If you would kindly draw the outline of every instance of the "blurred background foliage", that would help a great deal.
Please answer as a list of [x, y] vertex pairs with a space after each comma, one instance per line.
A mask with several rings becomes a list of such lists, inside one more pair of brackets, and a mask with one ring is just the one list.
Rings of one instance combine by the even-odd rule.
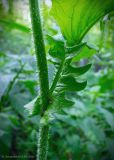
[[[99, 49], [98, 53], [91, 58], [83, 60], [79, 63], [84, 64], [87, 62], [92, 62], [92, 69], [82, 77], [88, 79], [88, 84], [85, 90], [77, 93], [71, 93], [67, 96], [75, 100], [75, 104], [70, 108], [65, 107], [60, 114], [55, 113], [54, 115], [57, 119], [53, 121], [51, 130], [50, 147], [48, 159], [53, 160], [114, 160], [114, 13], [112, 12], [93, 27], [86, 36], [84, 40], [95, 46]], [[12, 156], [19, 155], [25, 155], [20, 157], [16, 159], [35, 159], [36, 151], [36, 142], [39, 120], [39, 116], [28, 117], [24, 107], [24, 105], [33, 99], [39, 93], [38, 80], [35, 60], [33, 42], [32, 44], [31, 30], [28, 1], [26, 0], [0, 0], [0, 159], [8, 159], [3, 155], [8, 155]], [[60, 30], [53, 19], [49, 14], [50, 6], [50, 1], [42, 0], [41, 3], [42, 6], [41, 11], [42, 15], [47, 56], [48, 56], [49, 42], [47, 36], [48, 35], [61, 38]], [[49, 60], [48, 66], [49, 71], [50, 85], [53, 78], [55, 69]]]

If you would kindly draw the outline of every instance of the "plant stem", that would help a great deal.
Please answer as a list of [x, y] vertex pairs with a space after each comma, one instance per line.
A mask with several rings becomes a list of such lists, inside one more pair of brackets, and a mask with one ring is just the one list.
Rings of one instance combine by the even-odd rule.
[[59, 67], [57, 72], [53, 81], [53, 83], [50, 89], [50, 96], [52, 94], [55, 88], [60, 77], [61, 72], [62, 72], [64, 61], [62, 61]]
[[22, 72], [25, 65], [23, 64], [21, 64], [21, 66], [19, 70], [18, 72], [17, 70], [17, 72], [13, 79], [8, 86], [8, 87], [4, 95], [4, 97], [8, 97], [8, 96], [14, 85], [16, 81], [19, 77]]
[[[45, 49], [44, 41], [43, 37], [41, 21], [40, 17], [39, 4], [38, 0], [29, 0], [31, 16], [31, 20], [32, 26], [33, 34], [35, 49], [36, 56], [38, 69], [39, 73], [40, 90], [40, 94], [42, 103], [42, 112], [41, 114], [43, 118], [43, 116], [48, 106], [49, 100], [49, 89], [48, 72], [47, 63]], [[38, 145], [37, 160], [46, 160], [47, 156], [48, 143], [49, 127], [48, 123], [45, 124], [41, 124], [40, 122], [39, 136], [38, 141]]]
[[41, 98], [42, 100], [43, 111], [44, 113], [47, 108], [49, 95], [49, 87], [48, 74], [47, 63], [45, 49], [43, 36], [41, 22], [40, 16], [39, 5], [38, 0], [29, 0], [30, 4], [31, 18], [33, 34], [35, 49], [36, 56], [38, 69], [39, 75]]
[[61, 63], [57, 71], [54, 79], [51, 87], [49, 91], [50, 95], [51, 96], [54, 90], [55, 89], [58, 82], [61, 77], [62, 73], [63, 75], [64, 73], [67, 69], [68, 68], [70, 63], [71, 63], [71, 59], [66, 60], [65, 58]]
[[13, 87], [16, 81], [22, 72], [25, 65], [21, 65], [21, 69], [20, 67], [19, 72], [18, 70], [16, 74], [10, 83], [9, 84], [6, 90], [2, 96], [0, 100], [0, 112], [2, 110], [3, 106], [4, 106], [9, 94]]
[[44, 126], [44, 124], [40, 124], [39, 134], [38, 139], [39, 140], [38, 144], [37, 159], [38, 160], [46, 160], [47, 158], [48, 145], [49, 133], [49, 125], [45, 124]]

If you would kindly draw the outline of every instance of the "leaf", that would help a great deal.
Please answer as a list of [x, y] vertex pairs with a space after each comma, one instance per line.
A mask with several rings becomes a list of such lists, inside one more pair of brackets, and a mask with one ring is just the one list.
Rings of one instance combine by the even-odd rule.
[[114, 71], [112, 70], [113, 71], [108, 70], [107, 71], [99, 80], [99, 84], [101, 88], [100, 91], [103, 92], [109, 91], [113, 90], [114, 86]]
[[83, 48], [84, 47], [86, 46], [86, 43], [79, 43], [81, 44], [70, 47], [66, 47], [66, 51], [68, 55], [71, 54], [75, 53], [76, 54], [80, 52]]
[[76, 67], [69, 65], [69, 66], [66, 72], [64, 73], [67, 74], [74, 74], [76, 77], [81, 75], [85, 73], [90, 69], [91, 65], [92, 64], [87, 64], [87, 65], [79, 67], [76, 68]]
[[88, 31], [100, 18], [104, 17], [107, 13], [111, 12], [114, 8], [114, 0], [93, 0], [94, 1], [88, 0], [52, 0], [52, 8], [51, 12], [61, 29], [62, 33], [64, 37], [67, 41], [70, 46], [72, 46], [76, 44], [79, 44], [85, 35]]
[[60, 111], [63, 111], [63, 108], [69, 107], [73, 106], [74, 102], [66, 98], [68, 97], [65, 96], [65, 92], [61, 93], [57, 94], [59, 93], [54, 93], [51, 98], [50, 101], [50, 103], [44, 115], [41, 120], [41, 124], [42, 122], [43, 124], [48, 122], [49, 123], [53, 123], [51, 122], [58, 118], [57, 114], [62, 112]]
[[91, 57], [98, 52], [98, 50], [92, 46], [89, 46], [87, 45], [83, 47], [79, 54], [75, 55], [72, 61], [75, 62], [79, 61], [83, 59], [90, 58]]
[[3, 130], [8, 131], [13, 127], [11, 121], [9, 119], [9, 114], [3, 113], [1, 111], [0, 116], [0, 121], [2, 122], [0, 126], [0, 129]]
[[65, 57], [65, 51], [64, 46], [64, 42], [58, 39], [55, 39], [48, 35], [47, 38], [50, 45], [49, 54], [51, 57], [56, 58], [60, 60], [63, 60]]
[[58, 93], [54, 93], [53, 97], [52, 98], [52, 102], [49, 106], [49, 107], [48, 111], [51, 111], [53, 113], [58, 111], [62, 111], [60, 110], [66, 107], [71, 107], [74, 103], [74, 102], [66, 98], [65, 93], [64, 91], [63, 93], [59, 93], [58, 95]]
[[78, 123], [80, 126], [80, 127], [84, 133], [87, 137], [88, 138], [94, 142], [99, 144], [101, 142], [105, 140], [105, 135], [103, 131], [97, 124], [96, 120], [90, 117], [86, 117], [80, 124], [80, 120]]
[[114, 146], [114, 139], [112, 138], [108, 138], [106, 142], [107, 142], [107, 148], [111, 156], [111, 159], [113, 160], [114, 158], [114, 148], [113, 150]]
[[107, 110], [101, 107], [97, 107], [99, 111], [104, 117], [106, 121], [111, 128], [113, 131], [114, 129], [114, 118], [112, 113], [111, 113]]
[[75, 134], [72, 135], [72, 134], [68, 135], [66, 137], [67, 142], [71, 149], [71, 153], [72, 151], [75, 156], [75, 158], [78, 158], [80, 155], [82, 151], [81, 148], [81, 141], [80, 137]]
[[60, 108], [65, 107], [69, 107], [70, 106], [71, 107], [74, 103], [70, 100], [69, 100], [65, 97], [65, 93], [63, 93], [57, 96], [55, 96], [54, 106], [57, 108], [58, 106]]
[[0, 74], [0, 100], [1, 98], [5, 93], [5, 92], [7, 89], [10, 83], [13, 78], [13, 75], [9, 74], [11, 75], [6, 74], [8, 75], [4, 75]]
[[60, 83], [58, 84], [57, 89], [58, 91], [58, 89], [62, 91], [79, 91], [83, 90], [86, 86], [87, 85], [87, 81], [81, 82], [77, 82], [73, 76], [69, 75], [67, 76], [62, 76], [61, 80], [60, 78]]
[[30, 102], [28, 104], [24, 105], [24, 107], [27, 112], [26, 112], [29, 116], [38, 115], [40, 113], [41, 109], [40, 97], [37, 97], [35, 98]]
[[0, 24], [4, 25], [10, 29], [15, 29], [25, 32], [29, 33], [30, 32], [30, 28], [24, 25], [14, 21], [10, 20], [8, 20], [0, 19]]

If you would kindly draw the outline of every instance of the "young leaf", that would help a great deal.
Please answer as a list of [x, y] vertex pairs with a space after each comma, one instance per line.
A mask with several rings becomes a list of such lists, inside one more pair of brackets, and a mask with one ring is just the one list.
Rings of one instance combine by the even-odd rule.
[[88, 0], [52, 0], [52, 8], [51, 12], [60, 27], [64, 37], [67, 40], [68, 44], [72, 46], [76, 44], [79, 44], [87, 32], [99, 19], [103, 17], [108, 13], [114, 9], [114, 0], [92, 0], [94, 1]]
[[79, 43], [81, 44], [70, 47], [66, 47], [66, 51], [68, 55], [71, 54], [75, 53], [75, 54], [80, 52], [83, 48], [84, 47], [86, 46], [86, 43]]
[[65, 48], [66, 50], [67, 59], [71, 59], [81, 53], [82, 50], [86, 47], [87, 47], [86, 43], [79, 43], [81, 44], [70, 47], [67, 47]]
[[65, 107], [70, 107], [75, 103], [65, 97], [65, 93], [64, 92], [59, 94], [54, 94], [53, 97], [53, 102], [50, 106], [49, 108], [54, 108], [55, 110], [59, 110]]
[[92, 56], [98, 52], [98, 50], [90, 46], [87, 45], [83, 47], [79, 54], [75, 55], [74, 56], [72, 60], [74, 62], [80, 61], [80, 60], [92, 57]]
[[69, 66], [66, 72], [64, 73], [67, 74], [74, 74], [76, 77], [81, 75], [85, 73], [90, 69], [91, 65], [92, 64], [87, 64], [87, 65], [79, 67], [76, 68], [76, 67], [69, 65]]
[[65, 54], [64, 43], [63, 41], [57, 39], [57, 40], [48, 35], [47, 37], [48, 41], [48, 42], [50, 45], [49, 54], [51, 57], [59, 59], [59, 60], [63, 60], [65, 58]]
[[61, 77], [60, 82], [57, 87], [57, 90], [64, 91], [79, 91], [83, 90], [86, 86], [87, 85], [87, 81], [81, 82], [77, 82], [73, 76], [69, 75], [65, 76], [62, 76], [62, 79]]

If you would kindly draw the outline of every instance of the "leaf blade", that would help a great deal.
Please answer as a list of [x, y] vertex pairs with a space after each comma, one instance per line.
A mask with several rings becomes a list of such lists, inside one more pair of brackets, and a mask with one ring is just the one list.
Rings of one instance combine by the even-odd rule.
[[[109, 1], [99, 0], [101, 1], [95, 0], [91, 1], [91, 0], [70, 0], [52, 0], [52, 8], [51, 12], [61, 29], [62, 33], [64, 37], [67, 41], [69, 45], [79, 44], [85, 35], [88, 31], [99, 19], [103, 17], [108, 13], [114, 9], [114, 0], [107, 0]], [[86, 15], [85, 13], [86, 11]]]

